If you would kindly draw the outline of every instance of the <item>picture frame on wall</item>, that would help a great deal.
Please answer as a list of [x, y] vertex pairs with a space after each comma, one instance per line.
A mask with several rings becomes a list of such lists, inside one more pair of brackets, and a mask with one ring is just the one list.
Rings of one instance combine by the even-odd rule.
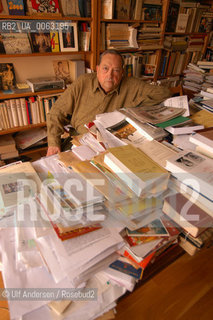
[[78, 51], [78, 36], [77, 27], [77, 23], [73, 22], [69, 22], [68, 25], [69, 26], [68, 30], [65, 31], [65, 30], [59, 32], [59, 36], [60, 48], [61, 52], [67, 52]]

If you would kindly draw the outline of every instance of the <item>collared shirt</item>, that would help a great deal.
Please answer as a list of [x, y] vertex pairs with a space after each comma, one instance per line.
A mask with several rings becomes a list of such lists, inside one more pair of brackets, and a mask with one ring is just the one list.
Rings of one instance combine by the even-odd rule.
[[94, 120], [96, 115], [101, 113], [110, 112], [122, 108], [129, 108], [129, 107], [154, 105], [160, 103], [171, 95], [168, 88], [147, 84], [139, 78], [129, 77], [124, 77], [118, 87], [109, 93], [105, 93], [99, 85], [96, 73], [89, 74], [85, 74], [81, 76], [67, 88], [52, 107], [47, 117], [48, 139], [48, 146], [60, 146], [60, 137], [64, 130], [63, 126], [70, 123], [75, 130], [80, 134], [87, 132], [84, 124]]

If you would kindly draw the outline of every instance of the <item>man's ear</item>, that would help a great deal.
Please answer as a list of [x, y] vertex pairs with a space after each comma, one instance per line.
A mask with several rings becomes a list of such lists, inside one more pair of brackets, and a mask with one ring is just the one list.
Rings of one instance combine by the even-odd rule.
[[96, 66], [96, 72], [98, 72], [98, 70], [99, 66], [97, 64]]

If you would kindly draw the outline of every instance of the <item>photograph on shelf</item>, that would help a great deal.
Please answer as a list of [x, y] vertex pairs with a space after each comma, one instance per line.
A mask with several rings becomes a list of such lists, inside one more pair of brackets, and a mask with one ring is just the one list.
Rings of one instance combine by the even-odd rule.
[[11, 63], [0, 63], [0, 90], [4, 90], [5, 91], [10, 90], [14, 88], [16, 83], [15, 77], [15, 73], [13, 64]]
[[69, 68], [69, 61], [67, 60], [53, 60], [53, 66], [55, 75], [57, 79], [62, 79], [64, 80], [66, 85], [71, 83], [70, 73]]
[[59, 1], [57, 0], [27, 0], [27, 10], [28, 14], [32, 15], [33, 14], [58, 14], [60, 13], [59, 6]]
[[29, 38], [27, 33], [2, 33], [2, 39], [4, 47], [6, 54], [28, 54], [32, 53], [30, 42]]
[[51, 48], [51, 44], [50, 33], [46, 33], [40, 32], [36, 33], [32, 32], [34, 33], [30, 33], [32, 48], [33, 52], [37, 53], [52, 52]]
[[65, 32], [60, 31], [59, 34], [60, 48], [62, 53], [63, 52], [78, 51], [78, 36], [77, 27], [77, 23], [69, 22], [69, 30]]

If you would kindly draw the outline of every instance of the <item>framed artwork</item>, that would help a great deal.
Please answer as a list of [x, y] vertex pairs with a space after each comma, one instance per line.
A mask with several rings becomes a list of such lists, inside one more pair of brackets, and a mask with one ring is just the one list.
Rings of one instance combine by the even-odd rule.
[[60, 31], [59, 34], [59, 39], [61, 52], [65, 52], [78, 51], [78, 38], [77, 27], [77, 23], [71, 22], [68, 23], [69, 27], [69, 30], [65, 31]]
[[66, 85], [71, 83], [70, 73], [69, 66], [69, 61], [67, 60], [53, 60], [53, 66], [55, 75], [57, 79], [62, 79], [64, 80]]
[[31, 40], [32, 44], [33, 52], [38, 52], [42, 53], [47, 52], [52, 52], [51, 45], [50, 33], [46, 33], [40, 32], [37, 33], [33, 32], [34, 33], [30, 33]]
[[27, 33], [2, 33], [2, 39], [4, 47], [6, 54], [28, 54], [32, 53], [30, 42], [29, 38]]
[[27, 6], [29, 15], [30, 14], [58, 14], [60, 13], [59, 6], [59, 1], [57, 0], [27, 0]]

